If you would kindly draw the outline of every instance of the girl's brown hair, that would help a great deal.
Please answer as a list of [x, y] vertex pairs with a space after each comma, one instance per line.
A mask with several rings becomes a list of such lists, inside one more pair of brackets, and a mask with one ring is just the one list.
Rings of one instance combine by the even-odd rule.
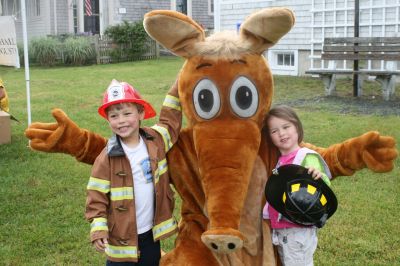
[[286, 120], [294, 124], [297, 130], [298, 136], [298, 143], [300, 144], [303, 140], [304, 134], [302, 124], [299, 118], [295, 112], [291, 107], [284, 105], [277, 105], [270, 109], [270, 110], [265, 120], [265, 126], [268, 127], [268, 121], [272, 116], [275, 117]]

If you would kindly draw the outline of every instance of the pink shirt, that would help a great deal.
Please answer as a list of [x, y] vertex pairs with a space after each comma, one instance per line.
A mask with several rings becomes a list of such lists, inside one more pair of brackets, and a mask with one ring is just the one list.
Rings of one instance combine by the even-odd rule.
[[281, 155], [278, 161], [278, 163], [277, 167], [293, 163], [294, 159], [297, 154], [297, 152], [301, 149], [299, 148], [294, 151], [290, 153], [285, 155]]
[[[270, 219], [271, 223], [271, 227], [274, 229], [288, 228], [299, 227], [305, 227], [291, 222], [283, 217], [283, 216], [271, 206], [267, 202], [264, 207], [263, 212], [263, 218], [266, 219]], [[300, 149], [298, 149], [288, 154], [284, 155], [283, 155], [279, 158], [278, 163], [276, 168], [280, 167], [281, 166], [293, 163], [294, 160], [299, 150]]]

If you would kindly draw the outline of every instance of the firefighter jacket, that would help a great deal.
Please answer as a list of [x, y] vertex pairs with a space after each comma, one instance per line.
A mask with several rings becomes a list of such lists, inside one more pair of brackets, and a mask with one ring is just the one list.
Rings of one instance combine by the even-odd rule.
[[[110, 261], [129, 261], [134, 262], [138, 261], [140, 254], [138, 247], [138, 238], [137, 234], [133, 179], [130, 163], [124, 152], [118, 136], [113, 136], [108, 142], [106, 147], [97, 158], [93, 166], [87, 189], [86, 217], [91, 224], [90, 237], [92, 241], [101, 238], [108, 238], [108, 243], [105, 252]], [[165, 238], [176, 232], [177, 224], [172, 214], [174, 207], [174, 196], [170, 184], [166, 155], [168, 151], [177, 140], [181, 125], [182, 117], [180, 104], [177, 90], [177, 86], [173, 86], [163, 103], [160, 115], [159, 123], [151, 127], [144, 127], [140, 129], [140, 134], [146, 144], [149, 155], [155, 191], [155, 206], [152, 233], [155, 241]]]

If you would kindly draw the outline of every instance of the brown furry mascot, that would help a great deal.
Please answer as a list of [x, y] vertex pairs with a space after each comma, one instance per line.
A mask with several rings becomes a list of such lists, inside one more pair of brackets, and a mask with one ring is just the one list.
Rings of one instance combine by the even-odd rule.
[[[274, 89], [271, 71], [262, 54], [268, 48], [272, 46], [291, 29], [295, 21], [294, 14], [286, 8], [272, 8], [258, 11], [247, 18], [241, 27], [240, 34], [228, 34], [218, 33], [206, 38], [202, 27], [183, 14], [172, 11], [153, 11], [145, 15], [144, 26], [149, 35], [178, 56], [184, 57], [186, 61], [180, 73], [178, 86], [181, 104], [189, 125], [181, 131], [179, 139], [168, 154], [168, 162], [173, 184], [182, 198], [181, 219], [175, 248], [162, 258], [161, 265], [276, 265], [269, 227], [262, 222], [263, 190], [267, 179], [276, 163], [278, 151], [263, 137], [263, 119], [270, 108]], [[373, 171], [380, 172], [390, 171], [397, 155], [394, 138], [382, 136], [376, 132], [370, 132], [363, 135], [323, 149], [309, 144], [304, 145], [316, 150], [324, 157], [334, 176], [351, 175], [357, 170], [367, 167]], [[58, 123], [34, 123], [25, 131], [33, 149], [48, 152], [63, 152], [73, 155], [81, 162], [92, 163], [106, 143], [104, 138], [77, 126], [59, 109], [52, 112]]]

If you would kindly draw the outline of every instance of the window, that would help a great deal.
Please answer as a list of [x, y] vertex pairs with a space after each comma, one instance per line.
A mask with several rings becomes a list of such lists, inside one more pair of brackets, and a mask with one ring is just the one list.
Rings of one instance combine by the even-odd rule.
[[214, 0], [208, 0], [208, 13], [209, 15], [213, 15], [214, 13]]
[[33, 17], [39, 17], [40, 15], [40, 0], [29, 0], [31, 1], [27, 2], [27, 12], [28, 16]]
[[295, 60], [294, 53], [278, 53], [277, 56], [277, 65], [280, 66], [292, 66], [296, 65], [294, 63]]
[[274, 74], [281, 75], [287, 75], [298, 76], [299, 52], [298, 50], [277, 50], [269, 49], [265, 52], [267, 55], [268, 61], [270, 62], [270, 66], [274, 73]]
[[18, 18], [20, 18], [20, 1], [18, 0], [0, 0], [0, 15], [7, 16], [14, 16]]
[[74, 0], [73, 7], [73, 23], [74, 33], [77, 34], [78, 32], [78, 11], [76, 2]]
[[100, 25], [99, 12], [100, 14], [99, 5], [99, 0], [85, 0], [83, 4], [84, 14], [84, 30], [85, 32], [89, 32], [93, 34], [99, 34], [100, 30]]
[[187, 15], [187, 0], [177, 0], [176, 3], [176, 11], [180, 12]]
[[[22, 17], [21, 16], [21, 13], [20, 0], [0, 0], [0, 15], [9, 16], [14, 16], [18, 18]], [[40, 0], [29, 0], [31, 1], [26, 1], [26, 13], [28, 18], [36, 17], [40, 16]]]

